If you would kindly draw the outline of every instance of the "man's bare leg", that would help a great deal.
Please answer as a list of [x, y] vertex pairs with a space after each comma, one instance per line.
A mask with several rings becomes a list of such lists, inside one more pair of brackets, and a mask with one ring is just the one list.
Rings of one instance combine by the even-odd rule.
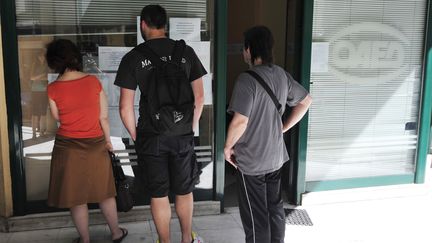
[[169, 243], [170, 241], [170, 228], [171, 210], [169, 200], [167, 196], [166, 197], [158, 198], [152, 198], [151, 201], [151, 210], [154, 222], [157, 230], [160, 243]]
[[182, 243], [191, 243], [192, 239], [192, 227], [193, 205], [193, 193], [189, 193], [185, 195], [176, 195], [176, 202], [175, 204], [176, 212], [178, 216], [181, 228], [182, 234]]

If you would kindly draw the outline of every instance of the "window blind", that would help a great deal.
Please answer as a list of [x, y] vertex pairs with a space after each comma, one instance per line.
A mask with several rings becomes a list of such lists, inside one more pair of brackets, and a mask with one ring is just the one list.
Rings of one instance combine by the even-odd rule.
[[308, 142], [306, 172], [306, 181], [319, 181], [378, 176], [413, 174], [415, 166], [415, 154], [417, 143], [417, 124], [419, 113], [419, 100], [420, 96], [425, 24], [427, 4], [427, 0], [314, 0], [312, 66], [310, 91], [314, 101], [309, 114]]
[[136, 25], [136, 16], [139, 16], [142, 8], [149, 4], [159, 4], [167, 10], [168, 16], [183, 17], [194, 17], [201, 18], [205, 27], [207, 12], [207, 0], [161, 0], [157, 1], [135, 0], [16, 0], [17, 16], [17, 26], [22, 27], [35, 25], [44, 26], [76, 26], [97, 25], [101, 26], [120, 25]]

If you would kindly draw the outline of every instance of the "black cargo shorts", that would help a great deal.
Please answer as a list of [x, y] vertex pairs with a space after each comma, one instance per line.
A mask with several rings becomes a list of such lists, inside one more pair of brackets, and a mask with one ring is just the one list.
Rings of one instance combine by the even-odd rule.
[[137, 152], [140, 175], [145, 182], [152, 198], [158, 198], [167, 196], [170, 191], [177, 195], [184, 195], [193, 191], [195, 185], [198, 180], [199, 174], [196, 157], [194, 149], [194, 139], [193, 134], [178, 136], [142, 136], [138, 133], [135, 145], [136, 152]]

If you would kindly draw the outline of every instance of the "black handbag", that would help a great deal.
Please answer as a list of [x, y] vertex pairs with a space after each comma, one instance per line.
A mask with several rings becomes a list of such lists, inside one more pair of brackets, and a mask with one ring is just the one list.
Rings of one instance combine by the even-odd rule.
[[132, 209], [134, 203], [131, 191], [131, 185], [127, 179], [125, 175], [121, 166], [119, 158], [113, 153], [109, 152], [111, 160], [117, 195], [116, 196], [117, 211], [120, 212], [127, 212]]

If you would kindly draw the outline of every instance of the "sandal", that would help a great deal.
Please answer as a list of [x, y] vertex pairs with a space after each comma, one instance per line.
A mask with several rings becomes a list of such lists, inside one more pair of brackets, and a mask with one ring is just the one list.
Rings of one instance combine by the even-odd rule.
[[81, 241], [80, 237], [79, 237], [75, 239], [74, 238], [73, 243], [80, 243]]
[[113, 243], [119, 243], [128, 235], [128, 231], [126, 229], [122, 228], [119, 229], [122, 231], [122, 236], [120, 238], [113, 240]]

